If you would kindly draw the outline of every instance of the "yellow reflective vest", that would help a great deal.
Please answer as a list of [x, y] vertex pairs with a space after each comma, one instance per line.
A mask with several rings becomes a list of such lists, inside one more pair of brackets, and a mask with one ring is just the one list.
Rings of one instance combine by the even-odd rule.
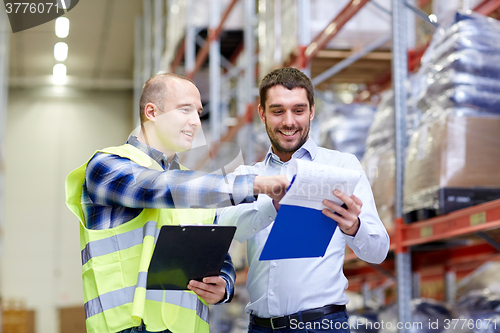
[[[147, 331], [162, 331], [167, 329], [174, 333], [209, 333], [208, 304], [191, 291], [166, 290], [146, 290], [147, 273], [160, 226], [182, 224], [213, 223], [216, 211], [212, 209], [145, 209], [135, 218], [117, 227], [103, 230], [91, 230], [86, 228], [81, 203], [82, 184], [83, 186], [88, 162], [70, 173], [66, 180], [66, 196], [68, 208], [80, 219], [80, 236], [82, 264], [82, 272], [87, 332], [92, 333], [113, 333], [145, 323]], [[108, 148], [97, 152], [113, 154], [128, 158], [140, 165], [153, 169], [163, 171], [162, 167], [146, 154], [128, 143], [122, 146]]]

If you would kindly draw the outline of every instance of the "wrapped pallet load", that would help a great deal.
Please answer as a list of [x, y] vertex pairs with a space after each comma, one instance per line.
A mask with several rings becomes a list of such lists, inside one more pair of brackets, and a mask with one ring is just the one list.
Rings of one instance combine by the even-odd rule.
[[[388, 230], [392, 230], [394, 226], [395, 200], [395, 135], [394, 130], [395, 126], [394, 103], [394, 92], [391, 90], [383, 93], [366, 140], [366, 150], [361, 162], [369, 180], [371, 185], [379, 215], [382, 221]], [[406, 129], [407, 135], [411, 135], [420, 122], [420, 110], [416, 107], [415, 98], [416, 91], [413, 89], [409, 89], [407, 98], [408, 112], [406, 119]], [[408, 88], [413, 88], [418, 87], [418, 82], [415, 82], [415, 78], [412, 76], [408, 82]]]
[[498, 169], [500, 159], [500, 22], [476, 13], [465, 13], [457, 12], [440, 24], [422, 60], [422, 65], [418, 73], [420, 90], [416, 103], [423, 113], [420, 124], [412, 136], [408, 148], [405, 172], [404, 205], [403, 211], [408, 222], [423, 219], [498, 198], [500, 198], [500, 175]]
[[394, 220], [395, 170], [394, 116], [394, 93], [390, 91], [384, 94], [375, 114], [374, 120], [369, 130], [366, 142], [366, 151], [361, 162], [369, 180], [371, 185], [379, 215], [386, 228], [390, 230], [394, 227], [393, 218]]

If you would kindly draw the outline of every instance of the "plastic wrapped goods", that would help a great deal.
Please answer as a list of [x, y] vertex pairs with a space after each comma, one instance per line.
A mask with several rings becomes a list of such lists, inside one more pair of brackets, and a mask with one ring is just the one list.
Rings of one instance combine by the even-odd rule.
[[320, 117], [321, 119], [320, 129], [321, 135], [321, 146], [328, 148], [350, 153], [355, 155], [360, 160], [365, 152], [365, 144], [369, 128], [374, 118], [375, 110], [373, 106], [366, 104], [342, 104], [336, 105], [332, 112], [325, 111]]
[[379, 323], [384, 323], [383, 328], [378, 331], [381, 333], [398, 333], [398, 325], [406, 325], [405, 328], [407, 328], [410, 333], [437, 333], [444, 332], [445, 328], [445, 320], [450, 320], [452, 316], [450, 311], [446, 305], [440, 302], [429, 299], [413, 299], [410, 304], [411, 312], [411, 322], [405, 323], [398, 322], [398, 315], [396, 303], [381, 311], [378, 316]]
[[[394, 228], [395, 194], [395, 145], [394, 122], [395, 118], [394, 111], [394, 95], [392, 91], [389, 91], [384, 94], [375, 114], [373, 122], [370, 128], [366, 142], [366, 152], [361, 162], [370, 182], [374, 196], [378, 213], [386, 228], [390, 230]], [[407, 116], [407, 135], [411, 134], [420, 121], [420, 112], [410, 101]], [[409, 94], [411, 100], [413, 93]]]
[[453, 108], [466, 108], [473, 109], [480, 113], [500, 114], [500, 24], [497, 20], [475, 13], [465, 13], [457, 12], [442, 21], [433, 37], [429, 47], [422, 58], [422, 65], [418, 73], [420, 89], [417, 100], [418, 107], [424, 111], [437, 106], [442, 109]]
[[456, 321], [450, 324], [454, 325], [444, 333], [466, 332], [475, 333], [500, 333], [500, 282], [498, 278], [500, 271], [500, 262], [491, 261], [484, 264], [462, 279], [457, 284], [457, 294], [458, 300], [452, 304], [451, 310]]
[[440, 209], [437, 192], [440, 188], [449, 187], [500, 187], [500, 174], [497, 169], [500, 164], [500, 117], [487, 117], [461, 116], [452, 109], [445, 113], [438, 109], [435, 113], [428, 113], [420, 126], [415, 132], [409, 145], [405, 170], [405, 182], [403, 212], [406, 213], [420, 209], [427, 208]]
[[458, 298], [473, 294], [479, 291], [481, 295], [486, 290], [495, 294], [500, 295], [500, 262], [490, 261], [483, 264], [458, 282], [456, 286], [456, 294]]
[[390, 230], [394, 228], [393, 219], [394, 221], [395, 174], [395, 150], [393, 146], [389, 144], [368, 148], [363, 158], [362, 163], [364, 169], [370, 182], [379, 216], [387, 229]]
[[452, 307], [453, 317], [455, 320], [451, 321], [449, 329], [444, 333], [466, 332], [477, 333], [500, 333], [500, 294], [491, 293], [486, 289], [472, 292], [460, 298]]
[[[405, 169], [405, 181], [403, 210], [405, 214], [429, 210], [432, 214], [441, 214], [500, 197], [500, 174], [497, 170], [500, 160], [500, 22], [476, 13], [468, 13], [457, 12], [440, 21], [440, 25], [433, 37], [429, 47], [422, 58], [422, 66], [418, 73], [419, 91], [416, 104], [423, 112], [421, 123], [413, 135], [409, 144]], [[453, 202], [459, 195], [461, 200], [469, 200], [460, 204]]]

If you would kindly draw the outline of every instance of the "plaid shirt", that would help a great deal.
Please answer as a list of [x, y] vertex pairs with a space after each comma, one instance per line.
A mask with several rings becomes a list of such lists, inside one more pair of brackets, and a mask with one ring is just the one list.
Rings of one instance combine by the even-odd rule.
[[[179, 163], [176, 155], [170, 163], [166, 155], [138, 141], [136, 137], [130, 136], [127, 142], [145, 153], [158, 163], [166, 172], [158, 171], [141, 166], [126, 158], [111, 154], [103, 153], [97, 153], [89, 162], [86, 169], [85, 180], [82, 190], [82, 206], [87, 228], [100, 230], [116, 227], [138, 216], [144, 208], [160, 209], [165, 208], [213, 208], [254, 201], [253, 188], [254, 175], [235, 176], [230, 174], [226, 176], [179, 170]], [[221, 275], [226, 281], [226, 298], [223, 302], [231, 301], [234, 289], [235, 272], [229, 253], [221, 270]]]

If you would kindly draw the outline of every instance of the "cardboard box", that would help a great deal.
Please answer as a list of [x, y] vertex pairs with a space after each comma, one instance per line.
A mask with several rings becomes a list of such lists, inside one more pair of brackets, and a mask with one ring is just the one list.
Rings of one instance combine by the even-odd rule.
[[17, 309], [2, 310], [2, 333], [35, 333], [35, 313], [33, 310]]
[[362, 162], [364, 169], [371, 186], [376, 206], [380, 218], [387, 230], [392, 230], [394, 227], [395, 199], [395, 151], [391, 144], [367, 151]]
[[77, 306], [75, 307], [68, 307], [59, 309], [60, 326], [60, 333], [86, 333], [85, 315], [84, 306]]
[[408, 148], [408, 154], [405, 169], [404, 201], [403, 212], [406, 213], [420, 209], [429, 208], [438, 210], [440, 205], [438, 192], [443, 188], [449, 187], [470, 188], [478, 187], [495, 188], [500, 188], [500, 117], [460, 117], [450, 114], [439, 118], [431, 122], [423, 123], [414, 134]]

